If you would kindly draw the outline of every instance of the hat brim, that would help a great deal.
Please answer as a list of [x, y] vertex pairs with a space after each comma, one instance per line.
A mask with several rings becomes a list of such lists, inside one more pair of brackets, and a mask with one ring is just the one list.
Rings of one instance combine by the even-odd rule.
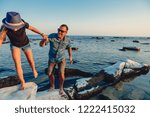
[[[17, 29], [19, 29], [25, 26], [25, 23], [17, 26], [8, 25], [5, 21], [6, 21], [6, 19], [5, 17], [2, 21], [3, 25], [8, 28], [11, 29], [19, 28]], [[23, 20], [22, 19], [22, 21], [23, 21]]]

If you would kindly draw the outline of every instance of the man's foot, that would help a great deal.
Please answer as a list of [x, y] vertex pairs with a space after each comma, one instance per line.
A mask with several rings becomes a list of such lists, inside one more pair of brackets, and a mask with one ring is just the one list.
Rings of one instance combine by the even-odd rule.
[[60, 89], [59, 93], [62, 97], [64, 94], [64, 90], [62, 89]]
[[36, 70], [34, 71], [33, 72], [34, 78], [37, 78], [38, 76], [38, 74]]

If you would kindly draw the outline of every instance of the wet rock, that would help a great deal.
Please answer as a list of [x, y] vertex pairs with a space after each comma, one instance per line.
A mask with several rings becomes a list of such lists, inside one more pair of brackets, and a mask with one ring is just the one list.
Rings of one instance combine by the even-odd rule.
[[107, 87], [111, 86], [117, 83], [123, 79], [126, 79], [132, 77], [130, 76], [134, 76], [134, 77], [139, 75], [148, 73], [149, 71], [149, 66], [144, 64], [144, 65], [138, 63], [129, 59], [122, 62], [121, 61], [109, 67], [105, 68], [95, 75], [95, 76], [88, 78], [85, 79], [85, 78], [77, 80], [75, 84], [75, 89], [76, 91], [74, 95], [75, 95], [75, 99], [89, 99], [91, 96], [99, 94], [103, 90]]
[[150, 43], [139, 43], [145, 45], [149, 45]]
[[37, 92], [36, 99], [39, 100], [68, 100], [69, 99], [66, 93], [64, 91], [64, 95], [61, 96], [59, 93], [59, 89], [53, 89], [55, 90], [48, 91], [48, 90], [40, 92]]
[[17, 76], [5, 76], [7, 77], [0, 78], [0, 88], [2, 88], [16, 85], [20, 83], [20, 82]]
[[59, 89], [56, 89], [49, 91], [48, 90], [40, 92], [37, 92], [37, 86], [36, 84], [32, 82], [28, 82], [27, 84], [26, 82], [26, 88], [23, 90], [19, 90], [20, 86], [21, 85], [17, 85], [9, 87], [1, 88], [0, 91], [0, 100], [67, 100], [69, 99], [66, 93], [64, 91], [64, 94], [62, 95], [59, 94]]
[[37, 85], [35, 83], [31, 82], [27, 83], [26, 84], [26, 89], [24, 90], [19, 90], [20, 85], [16, 85], [14, 86], [2, 88], [0, 90], [0, 100], [31, 100], [36, 99]]
[[[9, 93], [11, 96], [9, 96], [8, 97], [7, 92], [2, 99], [44, 99], [70, 99], [89, 99], [92, 97], [98, 95], [100, 100], [100, 98], [107, 99], [133, 99], [133, 97], [137, 95], [137, 98], [135, 99], [146, 99], [145, 97], [147, 97], [148, 93], [147, 92], [143, 92], [142, 90], [138, 93], [136, 92], [140, 89], [136, 90], [132, 90], [135, 88], [130, 87], [132, 88], [127, 89], [128, 87], [123, 88], [119, 88], [119, 87], [124, 84], [118, 84], [119, 82], [124, 80], [126, 79], [130, 79], [139, 75], [143, 74], [147, 74], [149, 71], [149, 66], [145, 64], [141, 64], [131, 60], [127, 59], [127, 60], [118, 62], [113, 65], [103, 69], [94, 76], [91, 76], [87, 78], [84, 77], [75, 81], [74, 85], [71, 86], [67, 88], [65, 88], [65, 94], [63, 98], [60, 98], [58, 95], [59, 90], [53, 90], [55, 91], [50, 93], [52, 93], [51, 97], [48, 91], [40, 92], [36, 92], [37, 95], [36, 98], [33, 94], [33, 96], [30, 95], [32, 90], [29, 91], [29, 92], [25, 90], [26, 95], [28, 92], [28, 98], [26, 97], [20, 96], [20, 98], [15, 97], [12, 97], [12, 95], [20, 95], [18, 92], [18, 86], [19, 85], [15, 86], [14, 90]], [[68, 69], [71, 70], [70, 74], [75, 73], [73, 72], [77, 73], [74, 75], [77, 75], [79, 71], [75, 69]], [[4, 92], [11, 90], [11, 89], [9, 86], [8, 89], [2, 90], [1, 96]], [[108, 89], [112, 87], [109, 86], [114, 86], [112, 85], [116, 85], [115, 89], [112, 90]], [[104, 91], [107, 92], [102, 95], [99, 95], [102, 91]], [[36, 89], [36, 91], [37, 91], [37, 88], [31, 88], [31, 86], [28, 88], [32, 89]], [[127, 94], [127, 96], [126, 97], [122, 94]], [[105, 89], [108, 88], [106, 91], [103, 89]], [[118, 97], [115, 95], [116, 93], [118, 96]], [[114, 92], [117, 90], [117, 93]], [[83, 73], [85, 72], [80, 72]], [[110, 95], [105, 95], [108, 94]]]
[[65, 91], [69, 99], [74, 100], [75, 98], [76, 91], [74, 87], [75, 86], [72, 86], [68, 88], [64, 88]]
[[[92, 76], [94, 75], [88, 72], [85, 72], [77, 69], [65, 68], [65, 77], [77, 76], [81, 76], [86, 77]], [[57, 75], [58, 75], [58, 69], [55, 69], [55, 70], [54, 74]], [[48, 68], [45, 69], [45, 74], [48, 74]]]
[[139, 41], [137, 40], [133, 40], [134, 43], [139, 43]]
[[123, 48], [119, 50], [124, 51], [128, 51], [126, 50], [135, 51], [140, 51], [140, 48], [134, 47], [123, 47]]
[[115, 42], [115, 40], [111, 40], [111, 42]]

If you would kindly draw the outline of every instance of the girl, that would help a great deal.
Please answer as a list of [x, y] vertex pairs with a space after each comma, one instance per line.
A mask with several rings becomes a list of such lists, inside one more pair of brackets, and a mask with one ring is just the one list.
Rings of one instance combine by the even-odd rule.
[[28, 29], [36, 33], [41, 35], [44, 38], [42, 39], [46, 39], [48, 37], [43, 33], [42, 33], [37, 29], [34, 27], [30, 25], [22, 19], [21, 18], [19, 13], [15, 12], [7, 12], [6, 17], [2, 21], [3, 24], [1, 28], [0, 35], [0, 48], [1, 46], [3, 41], [6, 37], [6, 34], [9, 38], [10, 42], [10, 46], [13, 60], [15, 64], [17, 74], [19, 79], [21, 83], [21, 87], [20, 88], [21, 90], [25, 89], [25, 82], [23, 74], [23, 72], [21, 64], [21, 50], [23, 51], [30, 65], [33, 72], [34, 77], [36, 78], [38, 75], [38, 74], [35, 67], [33, 56], [31, 48], [28, 37], [27, 38], [26, 31], [24, 30]]

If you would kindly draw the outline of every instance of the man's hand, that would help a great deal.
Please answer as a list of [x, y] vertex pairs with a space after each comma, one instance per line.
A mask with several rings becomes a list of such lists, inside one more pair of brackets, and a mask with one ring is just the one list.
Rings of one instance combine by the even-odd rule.
[[71, 64], [73, 64], [72, 56], [69, 57], [70, 63]]
[[42, 47], [45, 46], [47, 42], [47, 40], [43, 39], [42, 39], [39, 44], [41, 48]]

